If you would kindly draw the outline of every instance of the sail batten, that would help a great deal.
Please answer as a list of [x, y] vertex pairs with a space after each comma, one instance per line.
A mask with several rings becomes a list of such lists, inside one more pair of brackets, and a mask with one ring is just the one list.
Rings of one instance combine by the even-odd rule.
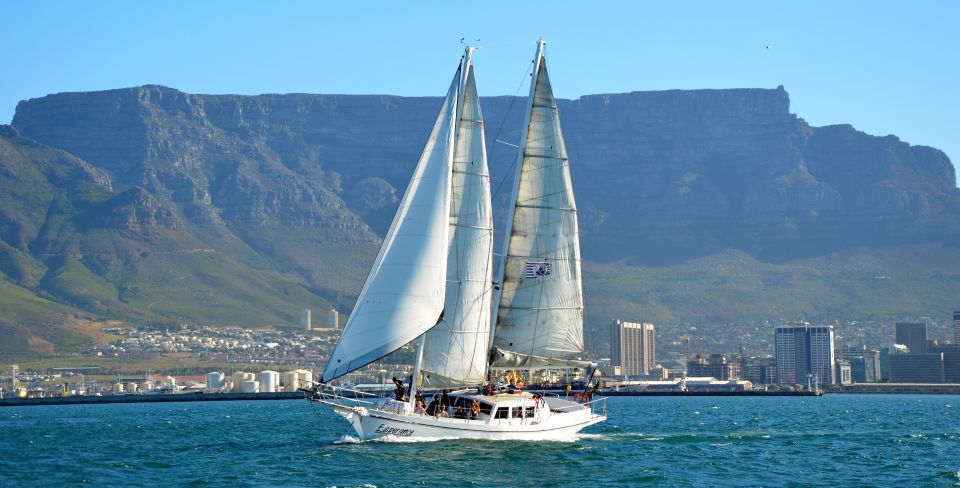
[[458, 68], [410, 182], [348, 321], [321, 377], [321, 381], [328, 382], [379, 359], [423, 334], [437, 323], [443, 313], [446, 288], [447, 246], [449, 238], [448, 219], [451, 195], [450, 182], [452, 168], [455, 125], [461, 82], [461, 69]]
[[569, 171], [569, 164], [541, 41], [535, 60], [528, 117], [525, 121], [516, 179], [504, 255], [502, 263], [499, 296], [495, 299], [494, 352], [491, 367], [554, 367], [578, 365], [583, 361], [560, 359], [583, 352], [583, 300], [577, 214]]

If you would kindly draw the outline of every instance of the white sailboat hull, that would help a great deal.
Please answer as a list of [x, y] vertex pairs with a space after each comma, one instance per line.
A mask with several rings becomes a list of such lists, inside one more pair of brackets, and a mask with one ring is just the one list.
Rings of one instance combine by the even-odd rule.
[[424, 414], [401, 414], [370, 408], [320, 401], [333, 407], [334, 411], [349, 421], [360, 439], [364, 441], [390, 437], [420, 439], [463, 439], [544, 441], [569, 439], [586, 427], [606, 420], [606, 415], [594, 412], [588, 407], [572, 402], [552, 398], [549, 402], [554, 408], [567, 408], [571, 411], [559, 413], [546, 410], [542, 418], [538, 416], [528, 418], [506, 419], [483, 419], [473, 420], [431, 416]]

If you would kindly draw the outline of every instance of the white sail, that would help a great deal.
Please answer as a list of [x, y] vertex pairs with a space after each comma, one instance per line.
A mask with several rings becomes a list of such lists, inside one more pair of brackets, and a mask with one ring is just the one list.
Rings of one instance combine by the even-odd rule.
[[446, 306], [443, 320], [427, 333], [422, 366], [422, 382], [424, 386], [436, 388], [480, 383], [484, 380], [489, 343], [492, 267], [492, 219], [490, 187], [482, 118], [471, 60], [472, 49], [468, 48], [464, 61], [464, 83], [461, 95], [459, 122], [454, 153], [450, 215], [450, 242], [447, 271]]
[[495, 302], [497, 314], [494, 329], [494, 348], [513, 352], [509, 366], [524, 363], [518, 357], [560, 358], [583, 351], [583, 300], [577, 214], [572, 188], [567, 155], [561, 131], [556, 102], [552, 92], [541, 41], [538, 46], [531, 89], [529, 112], [518, 162], [512, 221], [506, 235], [506, 250], [501, 268], [500, 290]]
[[458, 69], [401, 203], [349, 319], [323, 373], [321, 381], [327, 382], [373, 362], [423, 334], [435, 325], [443, 312], [446, 284], [450, 205], [450, 180], [461, 69]]

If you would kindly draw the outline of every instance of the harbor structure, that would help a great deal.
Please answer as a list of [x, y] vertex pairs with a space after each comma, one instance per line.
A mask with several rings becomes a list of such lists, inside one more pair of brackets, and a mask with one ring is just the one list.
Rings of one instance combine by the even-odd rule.
[[620, 320], [614, 320], [611, 325], [611, 364], [614, 376], [629, 378], [650, 375], [656, 364], [655, 324], [646, 322], [631, 322]]
[[791, 385], [806, 384], [808, 377], [814, 380], [819, 385], [831, 385], [836, 383], [834, 340], [833, 326], [823, 325], [813, 326], [807, 322], [802, 321], [775, 328], [775, 341], [778, 383]]
[[924, 322], [903, 322], [895, 324], [896, 344], [901, 344], [906, 346], [910, 353], [927, 353], [927, 324]]

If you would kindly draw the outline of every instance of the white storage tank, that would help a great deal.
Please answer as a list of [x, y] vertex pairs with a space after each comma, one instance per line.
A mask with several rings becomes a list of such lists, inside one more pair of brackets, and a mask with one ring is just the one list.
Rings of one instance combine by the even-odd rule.
[[210, 390], [218, 390], [224, 386], [224, 377], [223, 373], [219, 372], [210, 372], [206, 374], [206, 388]]
[[125, 384], [118, 382], [113, 385], [112, 390], [113, 394], [119, 394], [124, 392], [124, 385]]
[[295, 371], [290, 371], [282, 374], [283, 391], [288, 392], [295, 392], [300, 387], [299, 382], [298, 373]]
[[260, 385], [258, 381], [252, 380], [247, 380], [242, 383], [241, 389], [243, 393], [258, 393]]
[[233, 392], [242, 392], [243, 383], [246, 381], [251, 381], [256, 379], [254, 373], [236, 372], [232, 374]]
[[124, 391], [130, 393], [136, 393], [138, 390], [138, 384], [134, 382], [131, 382], [124, 384]]
[[275, 371], [265, 370], [260, 373], [260, 392], [269, 393], [276, 392], [279, 384], [279, 373]]
[[296, 371], [299, 381], [301, 387], [308, 388], [313, 385], [313, 379], [312, 372], [307, 370], [300, 369]]
[[163, 381], [163, 386], [176, 386], [176, 378], [172, 376], [166, 376], [164, 380]]

